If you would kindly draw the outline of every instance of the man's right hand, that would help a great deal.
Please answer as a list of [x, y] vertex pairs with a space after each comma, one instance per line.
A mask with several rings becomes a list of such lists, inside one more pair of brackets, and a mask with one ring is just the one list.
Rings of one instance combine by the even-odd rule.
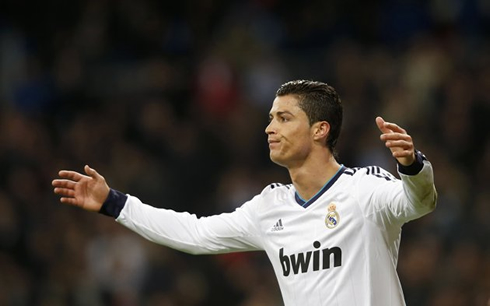
[[52, 180], [52, 184], [54, 188], [54, 193], [61, 196], [60, 201], [62, 203], [80, 207], [88, 211], [99, 212], [103, 203], [107, 199], [110, 189], [105, 180], [104, 177], [97, 173], [98, 172], [87, 165], [84, 168], [86, 175], [73, 171], [63, 170], [59, 171], [59, 179]]

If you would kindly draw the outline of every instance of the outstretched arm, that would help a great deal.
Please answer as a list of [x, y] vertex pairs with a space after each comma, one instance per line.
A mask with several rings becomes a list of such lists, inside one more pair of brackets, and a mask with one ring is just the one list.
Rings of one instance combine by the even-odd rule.
[[409, 166], [413, 164], [416, 159], [414, 145], [411, 136], [407, 134], [405, 130], [394, 123], [387, 122], [381, 117], [376, 117], [376, 123], [379, 129], [383, 133], [380, 135], [380, 139], [385, 142], [386, 147], [390, 149], [394, 158], [396, 158], [399, 163], [404, 166]]
[[417, 218], [431, 211], [435, 208], [437, 200], [437, 193], [434, 184], [434, 180], [432, 166], [425, 158], [423, 154], [415, 150], [412, 138], [405, 130], [394, 123], [386, 122], [382, 117], [376, 117], [376, 123], [381, 133], [380, 138], [390, 150], [394, 158], [399, 162], [398, 169], [402, 183], [402, 188], [394, 188], [391, 186], [383, 190], [387, 191], [378, 194], [379, 198], [376, 203], [389, 203], [386, 206], [390, 212], [389, 217], [404, 222]]
[[88, 211], [98, 212], [116, 218], [116, 221], [151, 241], [171, 247], [175, 249], [194, 254], [226, 253], [224, 252], [255, 250], [262, 249], [262, 241], [254, 219], [258, 199], [238, 208], [234, 212], [208, 217], [199, 218], [186, 212], [181, 213], [166, 209], [157, 208], [144, 204], [138, 199], [110, 188], [103, 177], [88, 166], [84, 166], [85, 175], [74, 171], [60, 170], [58, 179], [53, 180], [54, 193], [61, 196], [60, 200], [62, 203], [80, 207]]
[[110, 189], [105, 180], [95, 169], [91, 169], [87, 164], [84, 168], [86, 175], [74, 171], [62, 170], [58, 173], [60, 178], [52, 181], [52, 184], [54, 188], [54, 193], [61, 196], [60, 201], [62, 203], [80, 207], [88, 211], [99, 212], [105, 200], [107, 199]]

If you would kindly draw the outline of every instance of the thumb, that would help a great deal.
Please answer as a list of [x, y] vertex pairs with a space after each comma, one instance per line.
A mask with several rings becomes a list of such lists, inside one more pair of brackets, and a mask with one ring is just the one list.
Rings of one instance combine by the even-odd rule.
[[379, 116], [375, 118], [377, 119], [375, 120], [379, 130], [383, 133], [389, 133], [393, 131], [385, 127], [385, 120], [381, 117]]
[[85, 173], [94, 179], [100, 179], [101, 177], [101, 176], [96, 170], [92, 168], [87, 165], [85, 165], [84, 168]]

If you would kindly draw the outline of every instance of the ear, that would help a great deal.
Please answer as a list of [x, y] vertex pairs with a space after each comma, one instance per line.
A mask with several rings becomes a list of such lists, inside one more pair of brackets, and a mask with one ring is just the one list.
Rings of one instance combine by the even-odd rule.
[[312, 127], [313, 137], [316, 140], [328, 139], [327, 138], [330, 131], [330, 124], [326, 121], [320, 121], [315, 123], [314, 123]]

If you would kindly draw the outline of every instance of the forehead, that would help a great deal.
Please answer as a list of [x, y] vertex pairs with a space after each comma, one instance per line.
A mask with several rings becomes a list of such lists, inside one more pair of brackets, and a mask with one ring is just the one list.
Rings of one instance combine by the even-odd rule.
[[292, 95], [287, 95], [283, 96], [279, 96], [274, 99], [270, 112], [271, 115], [280, 112], [289, 112], [293, 114], [295, 114], [299, 112], [303, 112], [303, 110], [299, 107], [299, 103], [298, 98]]

